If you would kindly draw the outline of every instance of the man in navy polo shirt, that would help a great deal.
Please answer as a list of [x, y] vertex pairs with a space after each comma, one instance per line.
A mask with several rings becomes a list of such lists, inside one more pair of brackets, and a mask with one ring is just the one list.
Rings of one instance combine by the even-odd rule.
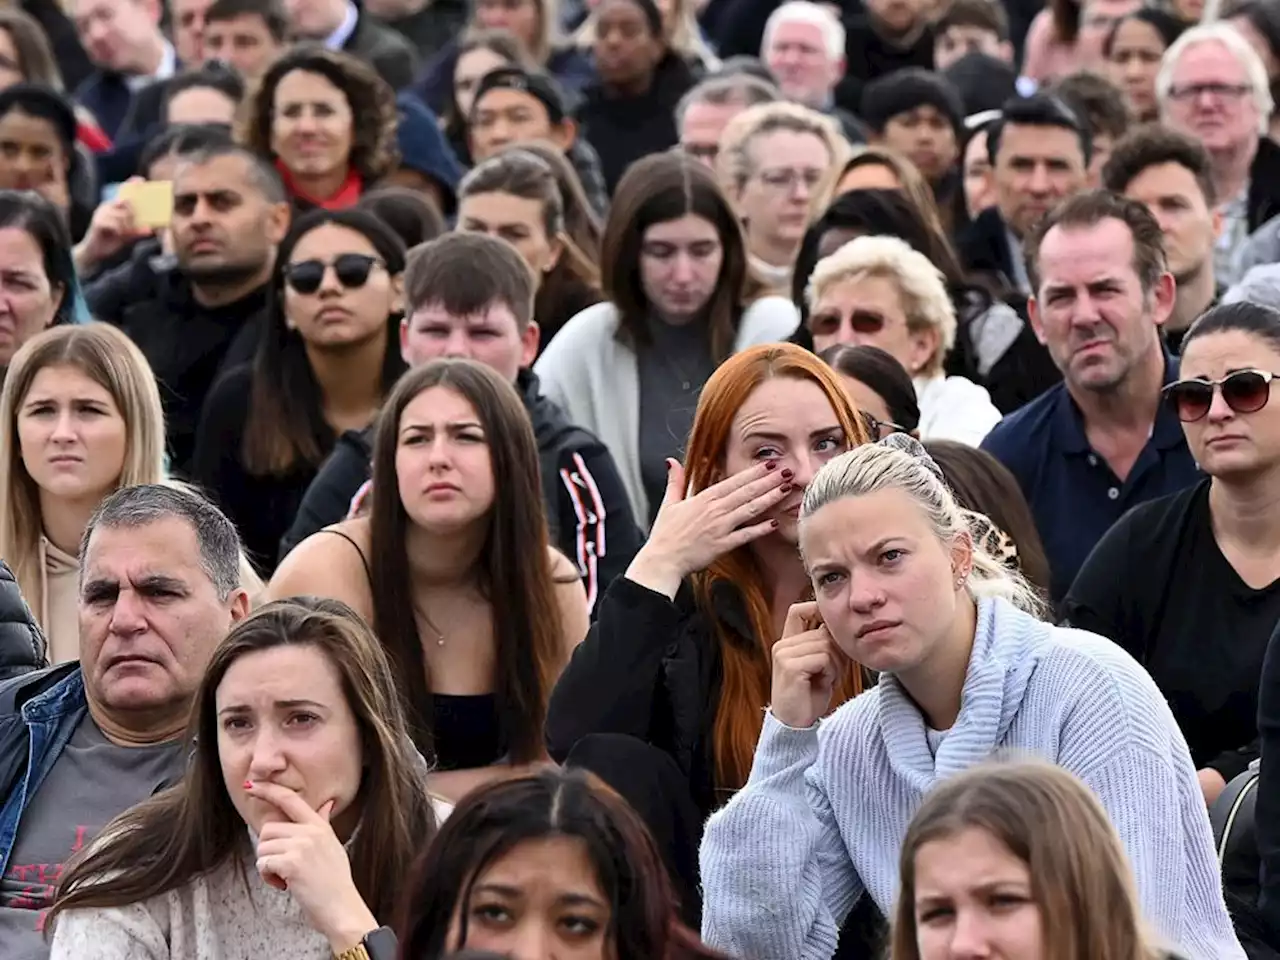
[[1026, 253], [1034, 292], [1028, 309], [1035, 332], [1063, 374], [1064, 381], [1000, 422], [982, 444], [1013, 472], [1030, 504], [1051, 565], [1051, 595], [1055, 604], [1065, 594], [1090, 551], [1112, 524], [1134, 505], [1190, 486], [1199, 477], [1177, 418], [1161, 403], [1161, 389], [1177, 377], [1176, 360], [1164, 351], [1159, 331], [1175, 303], [1175, 281], [1167, 270], [1160, 226], [1143, 205], [1103, 190], [1074, 195], [1046, 216], [1028, 239]]

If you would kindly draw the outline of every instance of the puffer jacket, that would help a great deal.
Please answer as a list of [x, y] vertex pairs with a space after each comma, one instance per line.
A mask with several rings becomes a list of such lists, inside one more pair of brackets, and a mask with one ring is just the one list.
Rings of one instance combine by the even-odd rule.
[[47, 666], [47, 646], [45, 638], [23, 596], [12, 571], [4, 561], [0, 560], [0, 682]]

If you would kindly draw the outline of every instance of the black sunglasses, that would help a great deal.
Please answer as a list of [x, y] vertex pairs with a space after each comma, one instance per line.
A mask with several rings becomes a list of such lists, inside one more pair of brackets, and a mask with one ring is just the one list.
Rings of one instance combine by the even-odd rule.
[[[340, 255], [331, 262], [339, 284], [348, 289], [358, 289], [366, 283], [374, 267], [384, 265], [382, 260], [372, 256], [351, 253]], [[326, 271], [330, 265], [318, 258], [289, 264], [285, 268], [284, 277], [289, 286], [299, 294], [307, 295], [314, 294], [322, 284]]]
[[1269, 402], [1271, 382], [1280, 375], [1254, 369], [1236, 371], [1219, 380], [1195, 379], [1181, 380], [1168, 385], [1163, 390], [1164, 398], [1183, 423], [1195, 422], [1205, 417], [1211, 408], [1215, 390], [1220, 390], [1224, 401], [1233, 412], [1243, 414], [1258, 412]]
[[905, 427], [889, 421], [881, 421], [869, 413], [863, 411], [860, 415], [872, 442], [878, 442], [887, 436], [896, 433], [910, 433]]

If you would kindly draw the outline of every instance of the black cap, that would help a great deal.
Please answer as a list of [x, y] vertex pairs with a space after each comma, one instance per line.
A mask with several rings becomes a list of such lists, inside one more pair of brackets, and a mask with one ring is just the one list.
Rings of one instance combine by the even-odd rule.
[[564, 96], [557, 84], [549, 75], [515, 66], [499, 67], [485, 75], [478, 85], [472, 107], [473, 113], [485, 94], [495, 89], [507, 89], [525, 92], [539, 100], [546, 108], [551, 122], [556, 125], [564, 120], [568, 112]]

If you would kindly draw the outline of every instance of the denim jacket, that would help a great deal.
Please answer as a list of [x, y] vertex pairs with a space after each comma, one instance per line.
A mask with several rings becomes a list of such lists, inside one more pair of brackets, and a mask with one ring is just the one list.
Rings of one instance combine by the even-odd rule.
[[77, 661], [18, 677], [0, 686], [0, 803], [0, 876], [6, 871], [23, 814], [85, 713], [87, 706], [82, 673]]

